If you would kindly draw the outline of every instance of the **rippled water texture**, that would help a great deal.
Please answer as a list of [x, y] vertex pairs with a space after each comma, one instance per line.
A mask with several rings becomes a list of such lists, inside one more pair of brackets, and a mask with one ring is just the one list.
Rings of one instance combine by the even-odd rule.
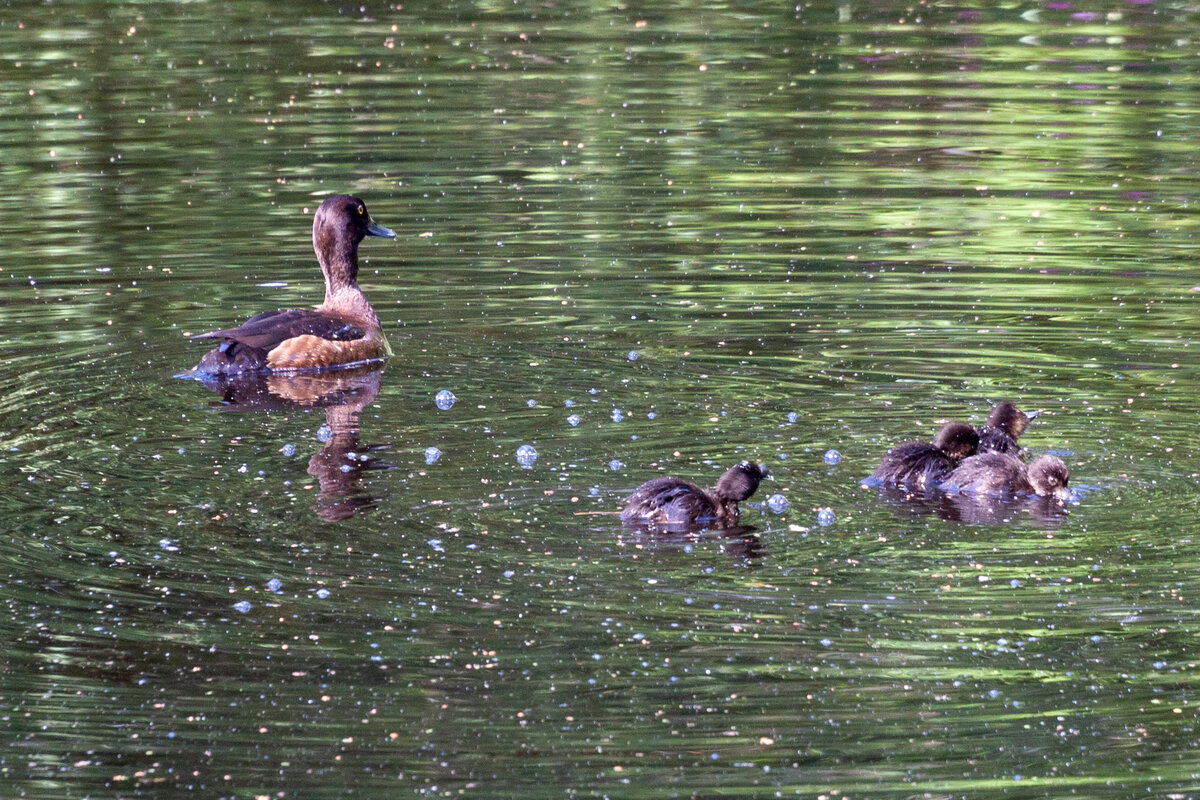
[[[1197, 795], [1198, 510], [1196, 172], [1200, 19], [1188, 5], [1142, 2], [964, 7], [919, 4], [399, 4], [367, 3], [19, 3], [0, 9], [0, 347], [0, 424], [5, 446], [0, 575], [6, 649], [0, 661], [0, 795], [26, 798], [113, 797], [1189, 797]], [[204, 351], [186, 338], [274, 308], [316, 306], [323, 293], [309, 238], [312, 209], [334, 192], [356, 192], [399, 238], [364, 242], [361, 281], [397, 354], [383, 369], [227, 387], [177, 379]], [[973, 504], [860, 487], [887, 448], [961, 418], [978, 425], [1000, 399], [1043, 411], [1021, 443], [1067, 461], [1079, 502], [1064, 509], [1029, 502]], [[624, 528], [612, 513], [643, 480], [667, 473], [711, 485], [724, 468], [747, 457], [768, 464], [774, 477], [743, 507], [742, 528], [669, 535]]]

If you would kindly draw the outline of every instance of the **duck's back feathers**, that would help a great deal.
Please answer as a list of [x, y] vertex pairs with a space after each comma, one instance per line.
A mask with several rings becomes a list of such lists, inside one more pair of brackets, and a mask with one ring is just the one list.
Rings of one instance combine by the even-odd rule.
[[1009, 492], [1016, 493], [1031, 491], [1026, 476], [1026, 467], [1016, 456], [994, 451], [981, 453], [966, 459], [947, 476], [945, 484], [960, 491], [978, 494], [997, 494]]
[[979, 440], [979, 452], [992, 452], [1014, 456], [1018, 456], [1022, 449], [1013, 436], [1001, 429], [986, 425], [978, 428]]
[[250, 318], [238, 327], [201, 334], [193, 337], [197, 339], [212, 338], [230, 339], [251, 347], [269, 351], [288, 339], [308, 334], [326, 340], [342, 341], [362, 338], [365, 334], [362, 329], [348, 322], [310, 310], [289, 309], [261, 313]]
[[949, 459], [933, 445], [925, 442], [912, 441], [901, 444], [889, 451], [871, 477], [886, 483], [896, 483], [919, 489], [932, 488], [954, 467]]
[[202, 372], [229, 374], [262, 370], [322, 369], [335, 365], [347, 365], [377, 358], [385, 354], [375, 337], [368, 337], [364, 329], [343, 320], [311, 310], [289, 309], [258, 314], [236, 328], [202, 334], [193, 338], [221, 338], [222, 344], [205, 355], [196, 369]]
[[683, 525], [714, 520], [718, 515], [718, 505], [710, 495], [693, 483], [672, 477], [659, 477], [644, 483], [629, 496], [620, 517], [624, 520], [667, 525]]

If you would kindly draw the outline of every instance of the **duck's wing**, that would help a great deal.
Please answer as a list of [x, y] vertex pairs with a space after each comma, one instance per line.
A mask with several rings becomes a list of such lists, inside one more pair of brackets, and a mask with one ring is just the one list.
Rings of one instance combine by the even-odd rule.
[[285, 341], [299, 336], [310, 335], [326, 340], [341, 341], [360, 339], [365, 336], [365, 331], [351, 323], [310, 310], [290, 309], [258, 314], [236, 328], [215, 331], [193, 336], [192, 339], [227, 339], [236, 341], [248, 346], [268, 351]]

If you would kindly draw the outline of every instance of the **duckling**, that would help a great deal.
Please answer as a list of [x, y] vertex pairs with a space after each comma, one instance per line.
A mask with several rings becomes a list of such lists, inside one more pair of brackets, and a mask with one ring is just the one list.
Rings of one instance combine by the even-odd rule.
[[325, 301], [313, 311], [294, 309], [265, 312], [252, 317], [238, 327], [196, 335], [192, 339], [222, 339], [221, 344], [206, 354], [197, 366], [196, 373], [229, 374], [253, 372], [311, 372], [339, 368], [382, 359], [392, 354], [377, 316], [357, 284], [359, 243], [367, 236], [394, 238], [395, 232], [373, 222], [362, 200], [350, 195], [335, 195], [324, 200], [313, 219], [313, 245], [325, 279]]
[[943, 487], [954, 487], [960, 491], [978, 494], [1034, 494], [1040, 497], [1052, 497], [1060, 502], [1068, 502], [1072, 495], [1068, 487], [1069, 471], [1064, 462], [1056, 456], [1043, 455], [1027, 466], [1015, 456], [997, 452], [986, 452], [967, 458], [948, 475], [943, 483]]
[[762, 479], [769, 475], [768, 470], [750, 461], [743, 461], [724, 472], [713, 489], [703, 489], [695, 484], [673, 477], [661, 477], [650, 480], [639, 487], [628, 497], [620, 518], [626, 522], [674, 527], [699, 527], [703, 526], [726, 527], [737, 522], [739, 514], [738, 503], [747, 499], [755, 493]]
[[941, 429], [932, 444], [918, 441], [906, 442], [889, 451], [873, 474], [872, 478], [885, 482], [902, 484], [915, 489], [934, 488], [952, 471], [959, 462], [975, 453], [979, 442], [979, 435], [973, 427], [965, 423], [953, 422], [946, 425]]
[[989, 414], [984, 425], [977, 428], [979, 439], [978, 453], [997, 452], [1018, 456], [1023, 448], [1016, 442], [1026, 430], [1030, 421], [1041, 412], [1035, 411], [1028, 414], [1021, 411], [1012, 403], [1005, 401], [995, 406]]

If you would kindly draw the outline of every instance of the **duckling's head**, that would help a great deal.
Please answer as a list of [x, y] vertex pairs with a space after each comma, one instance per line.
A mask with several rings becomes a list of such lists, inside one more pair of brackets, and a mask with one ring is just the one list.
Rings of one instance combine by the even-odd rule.
[[1005, 431], [1015, 440], [1020, 438], [1027, 428], [1030, 420], [1036, 416], [1038, 412], [1027, 414], [1021, 411], [1012, 403], [1005, 401], [995, 406], [987, 417], [986, 424], [991, 427]]
[[1063, 461], [1055, 456], [1045, 455], [1038, 458], [1028, 466], [1028, 481], [1038, 496], [1051, 496], [1060, 502], [1064, 503], [1070, 500], [1072, 491], [1068, 488], [1069, 470]]
[[347, 284], [353, 284], [357, 278], [357, 249], [360, 242], [368, 236], [395, 238], [395, 232], [374, 222], [361, 199], [350, 195], [335, 195], [326, 199], [316, 211], [313, 222], [313, 246], [332, 289]]
[[934, 446], [950, 459], [957, 461], [961, 460], [975, 453], [979, 442], [979, 437], [975, 428], [965, 423], [953, 422], [944, 426], [939, 432], [934, 441]]
[[755, 493], [762, 479], [769, 475], [768, 470], [750, 461], [742, 461], [725, 472], [717, 483], [715, 491], [722, 500], [738, 502], [746, 500]]

